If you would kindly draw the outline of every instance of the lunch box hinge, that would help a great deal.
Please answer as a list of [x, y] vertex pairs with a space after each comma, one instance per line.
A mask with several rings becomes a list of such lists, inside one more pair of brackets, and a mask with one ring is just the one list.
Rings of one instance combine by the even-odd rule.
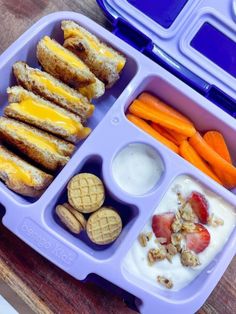
[[210, 84], [195, 74], [184, 66], [178, 62], [165, 52], [153, 43], [152, 40], [137, 29], [124, 19], [118, 16], [113, 22], [113, 33], [121, 39], [138, 50], [172, 74], [177, 77], [182, 81], [222, 109], [235, 118], [236, 118], [236, 101], [232, 98], [226, 94], [216, 86]]
[[144, 50], [143, 53], [152, 60], [181, 80], [201, 94], [205, 96], [208, 92], [210, 85], [205, 81], [189, 70], [186, 67], [179, 63], [169, 55], [166, 53], [161, 49], [155, 45], [154, 44], [152, 49], [149, 48]]
[[217, 87], [213, 85], [209, 88], [206, 98], [208, 99], [214, 103], [219, 107], [228, 113], [235, 118], [236, 118], [236, 100], [232, 98]]
[[221, 90], [215, 86], [208, 83], [204, 80], [195, 74], [179, 63], [167, 54], [161, 49], [154, 44], [152, 49], [148, 48], [143, 50], [143, 53], [148, 57], [174, 75], [205, 97], [209, 100], [228, 113], [232, 116], [236, 118], [236, 101]]
[[113, 25], [114, 29], [113, 28], [113, 33], [121, 39], [141, 52], [143, 52], [143, 50], [152, 48], [153, 46], [152, 40], [151, 40], [145, 35], [130, 24], [130, 23], [123, 19], [119, 17], [114, 21]]

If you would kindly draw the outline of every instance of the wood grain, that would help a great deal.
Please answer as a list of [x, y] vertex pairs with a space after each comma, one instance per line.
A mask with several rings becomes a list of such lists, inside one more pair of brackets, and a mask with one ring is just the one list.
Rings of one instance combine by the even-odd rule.
[[[37, 313], [42, 313], [71, 314], [78, 313], [82, 314], [123, 313], [135, 313], [122, 302], [122, 292], [118, 290], [120, 296], [118, 297], [97, 285], [90, 283], [82, 283], [77, 281], [53, 265], [31, 249], [2, 226], [0, 224], [0, 275], [30, 306]], [[78, 1], [74, 0], [4, 0], [0, 0], [0, 14], [1, 18], [0, 29], [0, 52], [2, 52], [27, 29], [37, 20], [44, 15], [61, 10], [69, 10], [78, 12], [86, 15], [105, 27], [110, 28], [104, 17], [95, 0]], [[204, 314], [208, 313], [215, 314], [233, 314], [236, 310], [236, 259], [235, 257], [227, 271], [201, 310], [200, 308], [199, 314]]]
[[[0, 295], [11, 305], [15, 308], [18, 313], [23, 313], [32, 314], [36, 313], [23, 301], [23, 299], [17, 295], [15, 291], [13, 291], [7, 283], [0, 278]], [[0, 309], [1, 307], [1, 301], [0, 303]], [[4, 313], [2, 314], [6, 314], [8, 313]], [[1, 313], [1, 309], [0, 311]]]
[[109, 24], [105, 18], [102, 12], [98, 6], [95, 0], [50, 0], [52, 1], [44, 0], [0, 0], [0, 14], [1, 18], [0, 29], [0, 53], [2, 52], [13, 42], [25, 31], [40, 18], [48, 14], [58, 11], [73, 11], [84, 14], [100, 24], [108, 28]]

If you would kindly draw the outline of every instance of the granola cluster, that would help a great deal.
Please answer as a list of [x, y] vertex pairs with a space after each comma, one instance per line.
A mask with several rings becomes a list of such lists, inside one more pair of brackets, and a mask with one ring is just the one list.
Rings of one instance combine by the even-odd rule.
[[154, 248], [149, 250], [148, 253], [148, 261], [150, 265], [151, 265], [158, 261], [163, 260], [166, 258], [166, 250], [164, 246], [160, 246], [159, 248]]
[[167, 278], [163, 276], [157, 276], [157, 282], [169, 289], [173, 288], [173, 284], [172, 280]]
[[211, 214], [208, 219], [208, 223], [207, 221], [208, 225], [209, 225], [215, 228], [219, 226], [220, 226], [224, 225], [224, 221], [220, 218], [215, 215], [216, 214]]
[[183, 266], [191, 267], [195, 267], [199, 265], [200, 265], [199, 257], [196, 254], [189, 250], [185, 249], [181, 251], [181, 262]]
[[141, 233], [138, 238], [139, 242], [142, 247], [146, 247], [147, 246], [147, 242], [151, 240], [153, 234], [151, 233], [153, 232], [148, 232], [150, 233]]

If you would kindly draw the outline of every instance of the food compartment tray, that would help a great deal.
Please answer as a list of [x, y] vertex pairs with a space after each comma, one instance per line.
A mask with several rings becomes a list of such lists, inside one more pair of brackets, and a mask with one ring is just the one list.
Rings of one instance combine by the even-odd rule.
[[[122, 262], [130, 247], [161, 200], [173, 180], [181, 174], [187, 174], [199, 180], [222, 197], [235, 205], [235, 195], [217, 184], [181, 158], [130, 123], [125, 116], [125, 112], [131, 102], [144, 90], [154, 93], [177, 109], [191, 118], [199, 130], [204, 130], [217, 128], [223, 132], [231, 150], [232, 156], [236, 155], [235, 149], [232, 145], [235, 134], [235, 127], [234, 120], [165, 70], [84, 16], [70, 12], [59, 12], [45, 17], [37, 23], [11, 46], [1, 57], [0, 66], [6, 77], [6, 86], [2, 86], [2, 101], [6, 102], [5, 87], [12, 83], [11, 67], [14, 62], [20, 59], [26, 60], [32, 65], [36, 65], [35, 56], [35, 48], [38, 40], [44, 35], [52, 35], [60, 41], [59, 26], [61, 19], [73, 19], [125, 54], [128, 60], [125, 70], [120, 80], [95, 106], [99, 114], [91, 119], [92, 128], [97, 125], [92, 133], [77, 150], [70, 161], [57, 176], [40, 199], [32, 202], [11, 192], [2, 184], [0, 188], [0, 202], [6, 207], [6, 213], [2, 220], [5, 226], [41, 254], [74, 277], [81, 280], [86, 278], [89, 274], [94, 273], [106, 279], [134, 295], [142, 301], [138, 308], [144, 313], [154, 313], [157, 305], [164, 311], [185, 312], [189, 313], [198, 309], [212, 290], [223, 273], [235, 252], [236, 236], [234, 232], [224, 249], [217, 259], [214, 270], [211, 274], [200, 274], [204, 281], [202, 290], [199, 286], [199, 280], [192, 284], [189, 291], [184, 290], [179, 292], [163, 292], [158, 289], [151, 291], [127, 277], [122, 270]], [[91, 171], [101, 176], [104, 181], [109, 199], [117, 208], [121, 215], [124, 227], [120, 236], [113, 244], [99, 249], [91, 244], [86, 237], [75, 237], [66, 230], [55, 217], [55, 206], [65, 199], [66, 189], [67, 184], [74, 175], [84, 170], [88, 171], [91, 166]], [[142, 196], [136, 197], [130, 195], [119, 188], [115, 182], [112, 173], [112, 160], [120, 149], [126, 145], [139, 142], [144, 143], [153, 147], [159, 154], [163, 161], [165, 170], [160, 181], [154, 189]]]

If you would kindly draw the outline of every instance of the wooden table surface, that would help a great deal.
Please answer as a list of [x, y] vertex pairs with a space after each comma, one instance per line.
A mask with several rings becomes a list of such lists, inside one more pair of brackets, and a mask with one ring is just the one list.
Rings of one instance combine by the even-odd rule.
[[[53, 265], [22, 242], [13, 235], [0, 224], [0, 275], [33, 310], [37, 313], [49, 313], [64, 314], [77, 313], [81, 314], [120, 313], [134, 313], [134, 311], [128, 308], [123, 301], [123, 295], [121, 290], [114, 288], [118, 296], [96, 284], [92, 283], [82, 283], [77, 281]], [[104, 17], [95, 0], [88, 0], [84, 1], [74, 0], [0, 0], [0, 14], [1, 18], [0, 29], [0, 54], [15, 40], [36, 21], [43, 16], [49, 13], [61, 10], [69, 10], [82, 13], [104, 26], [110, 28]], [[223, 277], [199, 313], [208, 313], [231, 314], [236, 312], [236, 257], [231, 264]], [[128, 302], [132, 303], [132, 297], [130, 297]]]

